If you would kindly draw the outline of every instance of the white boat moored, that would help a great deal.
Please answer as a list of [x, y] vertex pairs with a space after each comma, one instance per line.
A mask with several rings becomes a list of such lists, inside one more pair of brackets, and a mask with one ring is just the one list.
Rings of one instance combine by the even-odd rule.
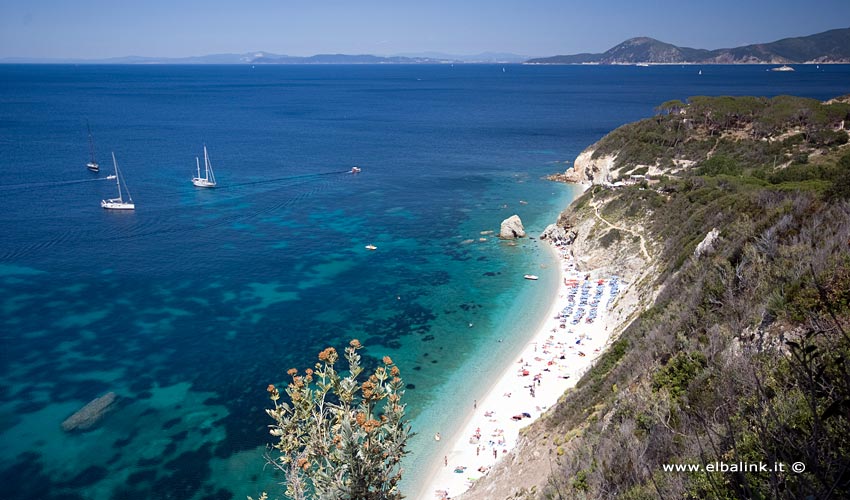
[[115, 171], [114, 176], [109, 176], [115, 178], [118, 190], [118, 196], [117, 198], [102, 200], [101, 203], [101, 207], [105, 209], [118, 210], [134, 210], [135, 206], [129, 191], [125, 184], [124, 189], [127, 193], [128, 197], [128, 201], [124, 201], [122, 195], [121, 179], [114, 153], [114, 151], [112, 154]]
[[199, 160], [196, 156], [197, 173], [197, 177], [192, 178], [192, 183], [197, 187], [212, 188], [216, 186], [216, 182], [209, 158], [205, 144], [204, 146], [205, 168], [205, 176], [201, 178], [200, 171]]
[[94, 149], [93, 138], [89, 124], [87, 121], [88, 136], [90, 148], [90, 155], [91, 159], [86, 165], [87, 169], [93, 172], [99, 172], [99, 166], [97, 162], [96, 162]]

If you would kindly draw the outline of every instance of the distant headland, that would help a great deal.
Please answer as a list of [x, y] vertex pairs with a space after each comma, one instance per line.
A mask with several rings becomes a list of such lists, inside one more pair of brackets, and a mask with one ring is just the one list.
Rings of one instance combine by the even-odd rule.
[[571, 55], [559, 55], [551, 57], [531, 59], [527, 64], [731, 64], [850, 63], [850, 28], [831, 30], [821, 33], [803, 37], [787, 38], [769, 43], [754, 44], [740, 47], [711, 50], [680, 47], [651, 38], [645, 37], [631, 38], [600, 54], [587, 53]]

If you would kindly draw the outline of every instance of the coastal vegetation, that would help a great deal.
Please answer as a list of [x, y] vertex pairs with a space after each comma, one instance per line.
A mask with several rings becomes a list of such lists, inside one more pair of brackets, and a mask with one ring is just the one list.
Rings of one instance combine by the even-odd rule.
[[625, 176], [642, 167], [653, 166], [667, 173], [676, 174], [695, 162], [700, 162], [704, 174], [721, 173], [744, 174], [763, 179], [782, 170], [790, 163], [805, 164], [812, 155], [814, 160], [835, 146], [845, 145], [849, 139], [843, 125], [850, 122], [850, 101], [844, 99], [823, 103], [816, 100], [789, 96], [779, 96], [772, 98], [750, 97], [713, 97], [697, 96], [689, 99], [687, 104], [678, 100], [668, 101], [657, 107], [658, 114], [654, 117], [620, 127], [598, 142], [593, 154], [594, 159], [616, 153], [615, 166]]
[[[314, 368], [308, 368], [302, 373], [293, 367], [287, 373], [291, 380], [284, 390], [286, 397], [283, 401], [281, 391], [273, 384], [266, 389], [275, 408], [265, 410], [274, 422], [270, 427], [270, 434], [278, 439], [273, 445], [276, 456], [267, 455], [268, 463], [284, 475], [286, 496], [293, 499], [317, 498], [322, 499], [383, 500], [402, 499], [397, 485], [403, 476], [399, 464], [406, 451], [410, 428], [405, 418], [405, 406], [401, 401], [404, 386], [399, 369], [386, 355], [379, 366], [361, 382], [358, 378], [365, 372], [358, 352], [362, 347], [359, 341], [353, 339], [343, 353], [348, 363], [347, 374], [342, 374], [336, 366], [340, 356], [332, 346], [322, 351]], [[260, 498], [268, 498], [264, 492]]]
[[[647, 277], [635, 285], [651, 298], [572, 391], [568, 391], [555, 409], [525, 433], [537, 456], [549, 456], [549, 477], [534, 488], [512, 490], [512, 498], [850, 498], [850, 247], [850, 104], [846, 97], [828, 102], [782, 96], [771, 99], [748, 97], [698, 97], [661, 104], [658, 116], [619, 128], [592, 147], [595, 156], [616, 155], [609, 179], [594, 178], [594, 184], [558, 221], [576, 226], [597, 216], [640, 232], [650, 243], [652, 257]], [[597, 231], [593, 238], [601, 256], [616, 254], [616, 247], [632, 243], [609, 232]], [[638, 168], [651, 175], [638, 183], [613, 188], [612, 181], [628, 178]], [[717, 470], [708, 464], [754, 464], [758, 470]]]

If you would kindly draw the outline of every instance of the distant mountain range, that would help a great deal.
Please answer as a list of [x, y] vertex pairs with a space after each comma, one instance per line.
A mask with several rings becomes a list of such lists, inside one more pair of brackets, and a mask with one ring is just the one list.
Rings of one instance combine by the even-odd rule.
[[843, 28], [803, 37], [787, 38], [770, 43], [756, 44], [733, 48], [711, 50], [680, 47], [651, 38], [643, 37], [629, 39], [601, 54], [586, 53], [571, 55], [562, 55], [527, 60], [527, 64], [636, 64], [640, 63], [659, 64], [693, 63], [706, 64], [750, 64], [765, 63], [776, 64], [799, 63], [850, 63], [850, 28]]
[[420, 53], [406, 53], [398, 54], [398, 56], [409, 57], [414, 58], [421, 57], [445, 61], [468, 63], [521, 63], [530, 59], [530, 57], [511, 53], [497, 52], [487, 52], [471, 55], [455, 55], [437, 52], [424, 52]]
[[261, 51], [241, 54], [218, 54], [178, 58], [132, 56], [102, 59], [16, 58], [2, 58], [0, 63], [95, 64], [321, 64], [451, 64], [475, 63], [580, 64], [675, 64], [679, 63], [720, 64], [747, 64], [766, 63], [777, 64], [800, 63], [850, 63], [850, 28], [832, 30], [804, 37], [787, 38], [773, 42], [726, 49], [709, 50], [680, 47], [651, 38], [643, 37], [629, 39], [601, 54], [586, 53], [530, 59], [526, 56], [508, 53], [487, 52], [474, 55], [456, 55], [434, 52], [412, 53], [388, 56], [335, 54], [321, 54], [310, 56], [292, 56], [275, 54]]
[[321, 54], [310, 56], [289, 56], [259, 51], [242, 54], [218, 54], [178, 58], [132, 56], [102, 59], [16, 58], [8, 58], [0, 59], [0, 63], [80, 64], [248, 64], [420, 64], [483, 63], [518, 63], [526, 61], [529, 57], [507, 53], [485, 53], [474, 55], [459, 56], [440, 53], [405, 54], [390, 56], [331, 54]]

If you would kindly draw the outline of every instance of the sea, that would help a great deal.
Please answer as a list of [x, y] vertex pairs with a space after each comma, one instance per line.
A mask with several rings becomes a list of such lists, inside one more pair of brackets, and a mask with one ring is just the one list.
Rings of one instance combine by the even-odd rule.
[[[454, 430], [513, 354], [527, 342], [556, 290], [557, 265], [537, 237], [578, 194], [578, 188], [545, 180], [546, 175], [567, 170], [580, 152], [619, 125], [650, 116], [661, 102], [697, 95], [801, 95], [823, 100], [850, 92], [850, 65], [795, 66], [796, 72], [769, 72], [767, 66], [604, 66], [448, 65], [276, 65], [200, 66], [134, 65], [0, 65], [0, 497], [7, 499], [243, 499], [265, 491], [280, 499], [283, 479], [265, 460], [270, 445], [267, 384], [285, 385], [287, 369], [311, 367], [325, 346], [342, 350], [352, 338], [361, 340], [367, 369], [387, 354], [400, 366], [413, 436], [404, 465], [404, 492], [414, 495], [440, 446], [432, 436]], [[88, 430], [64, 432], [61, 423], [88, 402], [112, 391], [118, 397], [110, 410]], [[137, 209], [125, 212], [103, 210], [99, 201], [117, 196], [113, 155]], [[218, 183], [215, 189], [195, 188], [191, 181], [206, 144]], [[519, 214], [530, 237], [511, 243], [496, 238], [502, 219]], [[100, 173], [88, 172], [90, 128]], [[537, 282], [522, 279], [527, 272], [541, 276]]]

